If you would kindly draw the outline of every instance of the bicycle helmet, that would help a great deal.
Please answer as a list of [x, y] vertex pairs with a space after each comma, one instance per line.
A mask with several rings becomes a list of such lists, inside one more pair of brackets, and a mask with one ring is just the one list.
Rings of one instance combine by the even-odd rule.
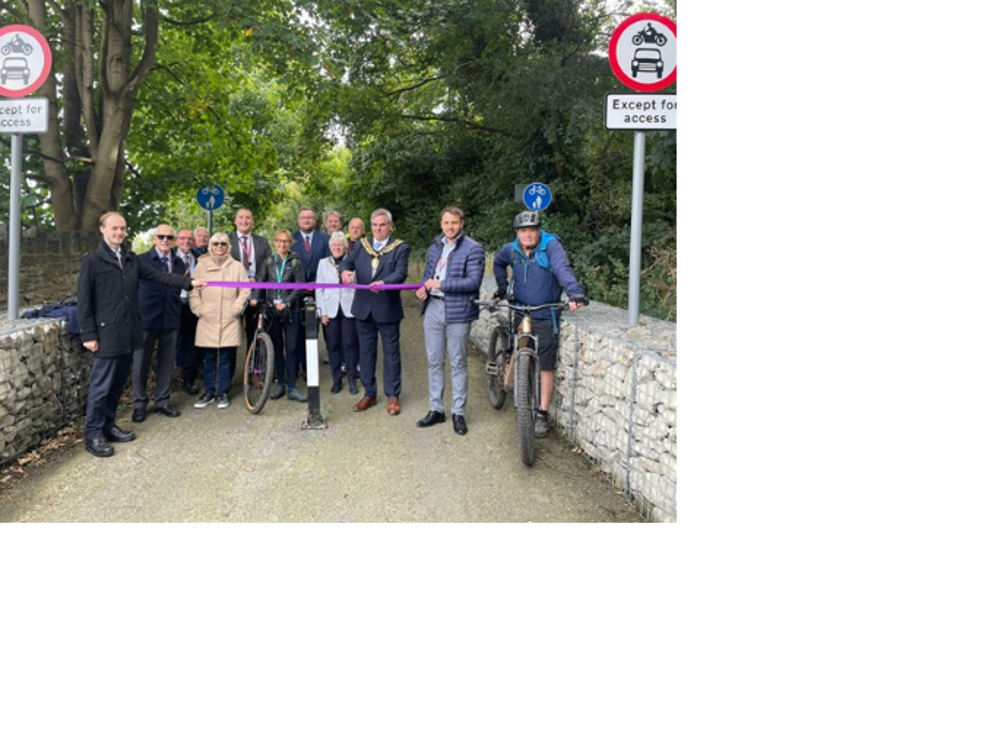
[[515, 230], [526, 227], [540, 227], [540, 214], [536, 211], [525, 211], [520, 213], [515, 217], [514, 224], [514, 228]]

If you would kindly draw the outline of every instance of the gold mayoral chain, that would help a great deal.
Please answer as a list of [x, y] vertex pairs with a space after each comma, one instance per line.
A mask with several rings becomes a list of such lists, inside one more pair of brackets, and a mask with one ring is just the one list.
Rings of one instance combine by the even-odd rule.
[[403, 243], [402, 239], [397, 239], [386, 245], [380, 251], [376, 251], [371, 245], [367, 238], [362, 238], [361, 242], [363, 249], [372, 257], [372, 275], [374, 276], [377, 270], [380, 257], [390, 253]]

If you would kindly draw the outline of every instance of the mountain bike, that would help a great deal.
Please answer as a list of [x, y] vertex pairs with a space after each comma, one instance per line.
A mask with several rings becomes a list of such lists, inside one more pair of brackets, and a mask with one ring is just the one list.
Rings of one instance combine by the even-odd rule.
[[[559, 302], [532, 306], [516, 304], [502, 300], [475, 300], [474, 303], [492, 313], [486, 360], [489, 401], [494, 408], [501, 409], [509, 392], [513, 392], [521, 462], [527, 466], [532, 466], [535, 459], [535, 439], [534, 430], [535, 416], [539, 406], [540, 386], [537, 338], [533, 331], [531, 313], [542, 310], [567, 310], [570, 302]], [[523, 314], [520, 324], [516, 324], [517, 313]]]
[[275, 350], [271, 339], [267, 332], [270, 315], [270, 305], [261, 300], [258, 305], [257, 322], [253, 341], [248, 345], [243, 377], [245, 405], [250, 413], [257, 414], [263, 409], [269, 397], [269, 393], [274, 374]]

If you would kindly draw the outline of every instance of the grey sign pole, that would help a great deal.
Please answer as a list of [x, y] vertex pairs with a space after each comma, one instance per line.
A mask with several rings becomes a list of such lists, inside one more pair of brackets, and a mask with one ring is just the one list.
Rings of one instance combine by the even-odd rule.
[[632, 207], [631, 226], [628, 302], [628, 327], [638, 325], [640, 305], [641, 249], [642, 233], [645, 149], [645, 132], [637, 131], [634, 136], [634, 147]]
[[8, 298], [8, 318], [13, 321], [19, 317], [19, 280], [20, 258], [21, 208], [20, 190], [21, 186], [22, 139], [21, 133], [12, 133], [11, 138], [11, 171], [10, 194], [9, 235], [9, 275]]

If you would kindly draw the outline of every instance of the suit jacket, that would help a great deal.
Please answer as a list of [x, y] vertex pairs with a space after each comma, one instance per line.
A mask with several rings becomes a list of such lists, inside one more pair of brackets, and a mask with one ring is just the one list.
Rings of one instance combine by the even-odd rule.
[[172, 286], [178, 289], [191, 287], [189, 277], [169, 274], [152, 266], [139, 264], [137, 256], [123, 244], [121, 267], [107, 243], [102, 240], [97, 249], [85, 255], [81, 263], [77, 292], [81, 342], [98, 341], [98, 349], [94, 357], [107, 358], [130, 354], [143, 344], [143, 335], [138, 306], [138, 288], [140, 278]]
[[[254, 252], [256, 279], [259, 279], [265, 263], [267, 259], [272, 253], [272, 249], [268, 241], [263, 237], [256, 234], [251, 234], [252, 243]], [[232, 231], [229, 236], [231, 249], [230, 252], [231, 256], [242, 264], [242, 251], [239, 244], [239, 235], [237, 231]]]
[[[356, 272], [356, 283], [362, 285], [370, 284], [376, 280], [388, 284], [400, 284], [406, 281], [408, 270], [409, 245], [402, 243], [391, 252], [380, 257], [375, 272], [372, 271], [372, 258], [359, 242], [354, 242], [343, 265], [343, 270]], [[356, 318], [371, 318], [376, 322], [399, 322], [403, 317], [403, 309], [400, 290], [374, 292], [364, 289], [356, 289], [352, 312]], [[395, 240], [390, 236], [386, 243], [391, 243]], [[373, 245], [373, 240], [369, 238], [369, 243]]]
[[[182, 305], [182, 298], [177, 287], [140, 279], [138, 293], [138, 304], [143, 330], [171, 330], [180, 329]], [[140, 266], [147, 266], [159, 271], [165, 271], [159, 260], [157, 251], [154, 249], [137, 256]], [[181, 258], [176, 255], [176, 250], [170, 250], [170, 271], [174, 274], [183, 276], [189, 272]]]
[[296, 231], [293, 235], [294, 240], [291, 251], [297, 254], [305, 268], [305, 282], [315, 282], [318, 269], [319, 261], [324, 258], [330, 256], [329, 245], [329, 236], [317, 230], [312, 232], [311, 253], [306, 253], [302, 231]]

